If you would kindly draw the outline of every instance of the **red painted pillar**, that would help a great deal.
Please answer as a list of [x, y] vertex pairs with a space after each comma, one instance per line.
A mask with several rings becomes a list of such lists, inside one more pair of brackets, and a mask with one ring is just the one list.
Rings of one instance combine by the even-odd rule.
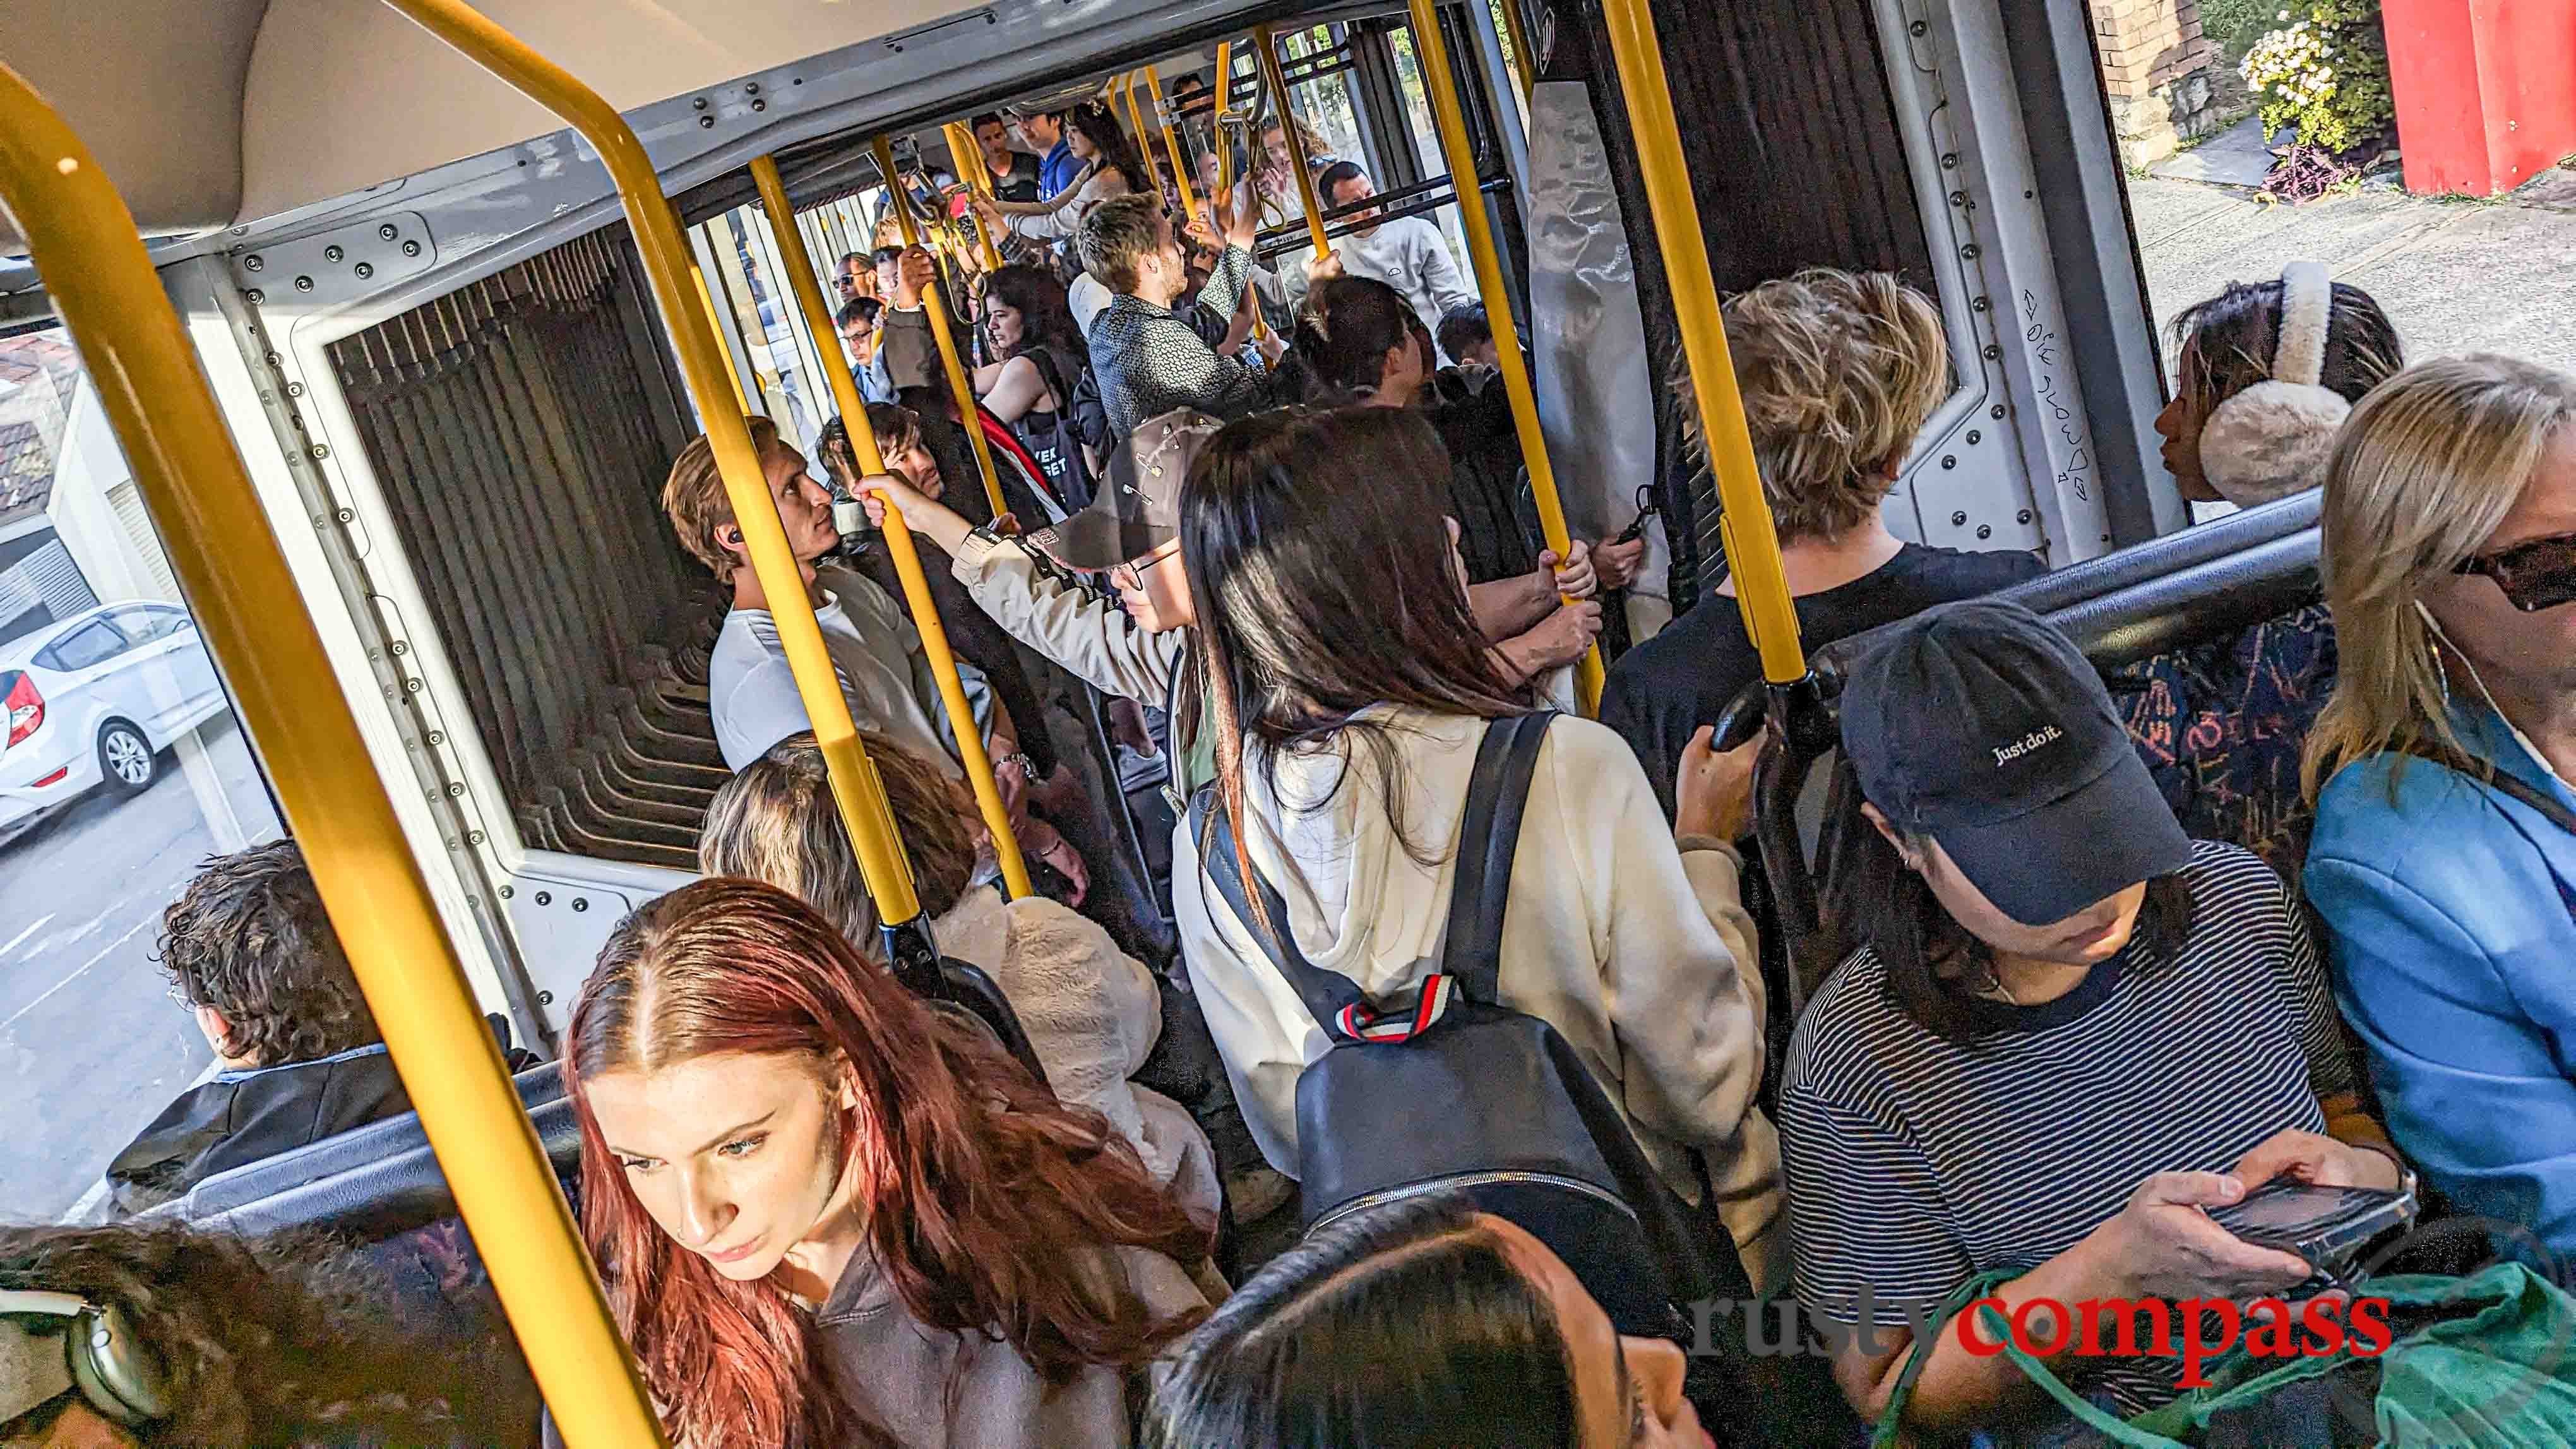
[[2383, 0], [2383, 16], [2406, 185], [2413, 193], [2491, 195], [2513, 187], [2576, 150], [2576, 0]]

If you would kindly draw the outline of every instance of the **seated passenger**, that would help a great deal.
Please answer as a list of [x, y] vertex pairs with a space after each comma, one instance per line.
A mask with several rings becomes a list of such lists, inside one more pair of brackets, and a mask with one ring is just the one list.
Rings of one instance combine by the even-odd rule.
[[1505, 1220], [1436, 1197], [1366, 1209], [1321, 1229], [1264, 1268], [1180, 1346], [1169, 1374], [1158, 1384], [1143, 1441], [1147, 1449], [1346, 1449], [1449, 1449], [1464, 1445], [1570, 1449], [1701, 1449], [1710, 1442], [1683, 1390], [1685, 1358], [1677, 1345], [1661, 1339], [1622, 1336], [1566, 1264], [1536, 1238]]
[[[1258, 369], [1218, 352], [1173, 310], [1187, 290], [1188, 273], [1172, 224], [1155, 196], [1133, 195], [1104, 202], [1085, 215], [1077, 238], [1084, 267], [1114, 295], [1088, 329], [1090, 360], [1112, 438], [1128, 437], [1146, 420], [1183, 407], [1224, 417], [1242, 416], [1271, 402], [1268, 381]], [[1225, 247], [1217, 269], [1198, 296], [1201, 304], [1224, 316], [1235, 315], [1248, 274], [1254, 229], [1252, 216], [1211, 202]], [[1265, 346], [1273, 360], [1285, 346], [1274, 338]]]
[[[1471, 770], [1488, 722], [1536, 712], [1533, 690], [1508, 680], [1469, 613], [1451, 533], [1439, 523], [1447, 461], [1431, 428], [1407, 411], [1366, 408], [1251, 418], [1219, 432], [1194, 464], [1181, 497], [1180, 546], [1198, 615], [1194, 666], [1210, 683], [1213, 707], [1186, 695], [1179, 730], [1214, 734], [1217, 798], [1246, 854], [1214, 858], [1185, 817], [1175, 851], [1174, 905], [1192, 978], [1256, 1139], [1276, 1169], [1298, 1170], [1298, 1077], [1332, 1045], [1247, 922], [1222, 903], [1206, 873], [1240, 870], [1253, 900], [1257, 875], [1287, 900], [1286, 930], [1314, 965], [1348, 978], [1373, 1002], [1406, 999], [1438, 966]], [[1763, 987], [1730, 839], [1744, 816], [1754, 745], [1718, 758], [1694, 741], [1677, 821], [1661, 815], [1628, 749], [1594, 722], [1566, 716], [1547, 729], [1529, 792], [1498, 963], [1500, 1004], [1550, 1022], [1592, 1073], [1678, 1196], [1724, 1222], [1757, 1289], [1785, 1277], [1776, 1141], [1753, 1096], [1763, 1074]]]
[[409, 1101], [295, 841], [280, 840], [209, 860], [165, 914], [155, 956], [215, 1053], [220, 1072], [180, 1095], [111, 1162], [106, 1173], [115, 1212], [127, 1216], [180, 1197], [206, 1178], [411, 1109]]
[[158, 1225], [0, 1227], [0, 1291], [67, 1294], [106, 1314], [124, 1331], [135, 1399], [99, 1399], [75, 1379], [64, 1334], [76, 1320], [33, 1312], [0, 1313], [0, 1444], [48, 1449], [255, 1449], [352, 1444], [479, 1449], [532, 1442], [539, 1410], [524, 1368], [504, 1331], [467, 1344], [417, 1339], [383, 1282], [329, 1241], [308, 1233], [250, 1239], [167, 1223]]
[[2404, 366], [2398, 331], [2370, 295], [2358, 287], [2333, 282], [2321, 263], [2292, 262], [2277, 281], [2229, 284], [2219, 295], [2186, 309], [2171, 323], [2178, 350], [2174, 397], [2155, 419], [2164, 462], [2186, 500], [2253, 507], [2321, 484], [2338, 429], [2360, 399]]
[[[1887, 530], [1880, 509], [1919, 430], [1949, 389], [1949, 357], [1937, 307], [1891, 274], [1811, 269], [1731, 297], [1722, 307], [1727, 337], [1805, 648], [1809, 651], [1945, 601], [1978, 596], [2039, 575], [2045, 565], [2025, 551], [1965, 552], [1901, 542]], [[1763, 674], [1730, 578], [1611, 667], [1598, 716], [1627, 739], [1669, 809], [1675, 761], [1694, 732]], [[1690, 448], [1702, 449], [1685, 371], [1677, 375]]]
[[2309, 742], [2309, 780], [2320, 788], [2304, 887], [2326, 925], [2339, 1002], [2364, 1045], [2394, 1135], [2456, 1209], [2527, 1225], [2561, 1255], [2576, 1250], [2576, 937], [2576, 589], [2576, 379], [2518, 360], [2483, 356], [2418, 363], [2355, 408], [2326, 482], [2322, 552], [2344, 669]]
[[[912, 868], [920, 902], [941, 953], [983, 968], [1007, 996], [1059, 1102], [1099, 1112], [1211, 1233], [1217, 1225], [1220, 1187], [1207, 1138], [1180, 1104], [1131, 1082], [1162, 1032], [1162, 1010], [1155, 981], [1145, 966], [1119, 949], [1101, 926], [1044, 896], [1006, 901], [993, 884], [988, 840], [970, 829], [971, 807], [956, 784], [882, 737], [864, 737]], [[809, 734], [784, 740], [718, 790], [700, 834], [699, 856], [702, 872], [761, 880], [794, 894], [834, 923], [863, 954], [880, 958], [879, 919], [832, 796], [820, 751]]]
[[[2256, 505], [2318, 486], [2349, 408], [2403, 365], [2397, 332], [2366, 292], [2331, 281], [2316, 263], [2293, 263], [2278, 281], [2230, 287], [2175, 319], [2179, 351], [2175, 398], [2157, 418], [2166, 464], [2186, 499]], [[2119, 672], [2112, 688], [2165, 799], [2189, 834], [2244, 844], [2291, 879], [2298, 875], [2314, 816], [2300, 780], [2302, 744], [2335, 685], [2337, 657], [2333, 620], [2321, 603], [2223, 637], [2159, 654]]]
[[[1459, 522], [1459, 541], [1478, 617], [1489, 633], [1505, 633], [1504, 656], [1524, 678], [1573, 661], [1598, 633], [1599, 606], [1562, 605], [1559, 594], [1587, 599], [1595, 589], [1570, 587], [1554, 572], [1555, 556], [1540, 543], [1511, 403], [1499, 387], [1451, 400], [1433, 391], [1429, 334], [1395, 288], [1371, 278], [1347, 277], [1317, 281], [1299, 309], [1295, 349], [1321, 384], [1373, 407], [1420, 407], [1438, 432], [1452, 465], [1448, 480], [1448, 513]], [[1641, 539], [1574, 546], [1576, 579], [1587, 561], [1600, 588], [1626, 587], [1647, 547]]]
[[861, 957], [831, 922], [786, 894], [753, 881], [695, 882], [635, 912], [611, 935], [570, 1019], [563, 1075], [581, 1126], [584, 1229], [622, 1331], [675, 1440], [697, 1449], [883, 1444], [989, 1449], [1119, 1449], [1130, 1442], [1129, 1378], [1206, 1309], [1184, 1266], [1207, 1257], [1208, 1236], [1128, 1152], [1103, 1150], [1116, 1133], [1098, 1113], [1063, 1106], [987, 1038], [938, 1015]]
[[[1800, 1303], [1832, 1323], [1878, 1325], [1837, 1355], [1836, 1376], [1864, 1419], [1878, 1418], [1914, 1344], [1909, 1317], [1993, 1268], [2021, 1272], [1991, 1291], [2012, 1310], [2036, 1300], [2277, 1297], [2310, 1277], [2303, 1259], [2236, 1240], [2203, 1214], [2284, 1173], [2318, 1184], [2396, 1188], [2406, 1173], [2361, 1109], [2304, 916], [2279, 877], [2242, 848], [2188, 838], [2162, 805], [2093, 668], [2067, 639], [2019, 604], [1974, 601], [1941, 606], [1905, 622], [1849, 672], [1841, 700], [1842, 742], [1869, 828], [1833, 882], [1828, 915], [1848, 953], [1797, 1022], [1778, 1096]], [[1929, 1353], [1904, 1422], [1925, 1435], [2000, 1424], [2054, 1408], [2006, 1357], [1979, 1357], [1945, 1330]], [[2088, 1385], [2131, 1414], [2175, 1396], [2178, 1358], [2109, 1356]], [[2071, 1327], [2040, 1306], [2030, 1333], [2037, 1342], [2071, 1342]]]

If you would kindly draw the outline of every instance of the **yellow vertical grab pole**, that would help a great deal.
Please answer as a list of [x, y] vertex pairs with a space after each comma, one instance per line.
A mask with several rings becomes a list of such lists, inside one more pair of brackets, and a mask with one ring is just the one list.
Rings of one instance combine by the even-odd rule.
[[[1185, 155], [1177, 134], [1169, 107], [1165, 104], [1158, 75], [1150, 63], [1142, 69], [1147, 89], [1152, 98], [1157, 123], [1171, 160], [1172, 172], [1184, 215], [1197, 216], [1198, 207]], [[1139, 143], [1149, 157], [1152, 151], [1150, 143], [1140, 134]]]
[[1113, 119], [1115, 114], [1116, 98], [1122, 97], [1132, 131], [1136, 149], [1144, 164], [1155, 191], [1159, 195], [1163, 186], [1162, 172], [1148, 133], [1143, 113], [1135, 94], [1135, 81], [1133, 73], [1125, 73], [1113, 79], [1111, 87]]
[[1644, 0], [1603, 0], [1604, 15], [1639, 152], [1639, 160], [1721, 502], [1721, 538], [1749, 633], [1761, 659], [1767, 682], [1792, 684], [1808, 675], [1794, 606], [1742, 406], [1695, 198], [1653, 20]]
[[[960, 750], [961, 763], [992, 840], [1005, 885], [1014, 899], [1033, 894], [1024, 859], [1011, 829], [986, 746], [979, 731], [911, 533], [890, 501], [885, 507], [884, 538]], [[773, 156], [754, 158], [750, 168], [768, 215], [797, 304], [817, 338], [833, 335], [831, 317]], [[863, 476], [887, 471], [864, 405], [847, 366], [827, 367], [828, 381]]]
[[[1492, 0], [1493, 7], [1500, 15], [1503, 33], [1510, 50], [1509, 65], [1524, 113], [1529, 113], [1532, 102], [1533, 76], [1536, 60], [1526, 40], [1519, 0]], [[1417, 48], [1421, 43], [1421, 37], [1417, 36]]]
[[[1219, 200], [1229, 208], [1235, 205], [1235, 177], [1233, 169], [1233, 149], [1227, 126], [1231, 102], [1233, 41], [1219, 42], [1216, 62], [1215, 113], [1211, 128], [1217, 159], [1216, 197], [1211, 200], [1210, 226], [1215, 226], [1214, 207]], [[1266, 341], [1269, 331], [1263, 313], [1261, 302], [1256, 290], [1251, 302], [1253, 336]], [[1257, 185], [1247, 178], [1243, 205], [1249, 208], [1258, 206]]]
[[[978, 405], [952, 330], [942, 289], [934, 287], [923, 299], [931, 329], [958, 408], [960, 422], [970, 440], [993, 516], [997, 519], [1008, 511], [1000, 488], [996, 466], [983, 433]], [[891, 202], [906, 248], [920, 244], [908, 196], [904, 192], [895, 167], [890, 139], [880, 136], [873, 143], [873, 150], [888, 186]]]
[[[1546, 541], [1561, 559], [1570, 556], [1571, 542], [1542, 429], [1529, 372], [1512, 319], [1510, 297], [1478, 180], [1476, 162], [1433, 0], [1410, 0], [1414, 48], [1437, 124], [1476, 277], [1497, 344], [1497, 356]], [[1596, 713], [1605, 670], [1596, 644], [1576, 664], [1577, 695], [1587, 716]]]
[[[689, 275], [699, 304], [710, 325], [721, 335], [720, 319], [708, 284], [701, 268], [693, 255], [689, 260]], [[738, 373], [728, 362], [723, 371], [739, 411], [748, 414], [751, 410]]]
[[704, 310], [691, 308], [688, 249], [650, 160], [629, 126], [604, 99], [461, 0], [386, 0], [393, 7], [512, 87], [574, 125], [598, 152], [618, 188], [649, 283], [698, 408], [753, 569], [765, 596], [880, 920], [898, 926], [920, 916], [919, 900], [879, 778], [865, 753], [821, 635], [798, 561], [782, 526], [742, 411], [724, 407], [730, 367]]
[[[991, 174], [970, 128], [963, 122], [950, 122], [944, 128], [953, 156], [957, 157], [961, 180], [973, 194], [990, 199], [994, 196]], [[987, 272], [997, 270], [1004, 264], [990, 230], [979, 215], [975, 220], [975, 230]]]
[[1317, 259], [1329, 254], [1330, 248], [1311, 169], [1303, 142], [1303, 129], [1289, 103], [1289, 97], [1272, 30], [1267, 25], [1256, 29], [1257, 58], [1277, 111], [1291, 158], [1290, 166]]
[[660, 1426], [614, 1325], [555, 1177], [514, 1089], [356, 722], [246, 470], [123, 203], [84, 145], [19, 75], [0, 64], [0, 197], [27, 237], [32, 257], [77, 345], [194, 611], [306, 858], [337, 934], [562, 1435], [570, 1446], [662, 1445]]

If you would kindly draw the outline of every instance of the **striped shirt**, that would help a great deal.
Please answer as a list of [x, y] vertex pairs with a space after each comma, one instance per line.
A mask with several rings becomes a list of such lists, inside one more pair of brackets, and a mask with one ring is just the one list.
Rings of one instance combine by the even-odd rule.
[[[1904, 1325], [1906, 1304], [1935, 1305], [1975, 1272], [2029, 1269], [2063, 1252], [2121, 1210], [2142, 1180], [2164, 1170], [2226, 1171], [2248, 1150], [2284, 1128], [2324, 1131], [2320, 1098], [2353, 1084], [2310, 929], [2279, 877], [2257, 857], [2235, 845], [2200, 841], [2183, 873], [2193, 896], [2192, 925], [2181, 948], [2162, 965], [2139, 966], [2127, 950], [2098, 966], [2066, 997], [2026, 1008], [1978, 1000], [1977, 1010], [2005, 1029], [1964, 1042], [1940, 1037], [1895, 1006], [1881, 961], [1866, 947], [1844, 962], [1797, 1023], [1784, 1072], [1779, 1117], [1796, 1259], [1795, 1294], [1812, 1314], [1849, 1325], [1865, 1284], [1877, 1325]], [[2131, 1413], [2173, 1398], [2181, 1366], [2171, 1357], [2064, 1361], [2080, 1374], [2099, 1364], [2098, 1386]]]

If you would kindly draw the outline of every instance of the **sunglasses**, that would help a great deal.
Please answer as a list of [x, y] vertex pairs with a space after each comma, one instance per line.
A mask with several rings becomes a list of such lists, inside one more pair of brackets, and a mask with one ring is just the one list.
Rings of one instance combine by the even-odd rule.
[[2474, 555], [2455, 567], [2456, 574], [2492, 577], [2511, 604], [2522, 612], [2537, 612], [2576, 602], [2576, 532], [2533, 539], [2486, 554]]

